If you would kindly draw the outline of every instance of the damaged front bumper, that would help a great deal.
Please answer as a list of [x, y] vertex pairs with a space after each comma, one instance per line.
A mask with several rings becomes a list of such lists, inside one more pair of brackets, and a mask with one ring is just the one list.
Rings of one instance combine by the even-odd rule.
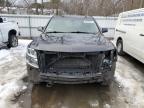
[[46, 82], [55, 83], [69, 84], [73, 84], [88, 83], [101, 82], [103, 78], [101, 77], [103, 76], [102, 73], [90, 74], [76, 75], [78, 74], [72, 75], [73, 74], [66, 75], [58, 74], [44, 73], [40, 73], [40, 79], [46, 81]]
[[[56, 83], [65, 84], [75, 84], [88, 83], [101, 82], [105, 80], [110, 79], [114, 76], [115, 66], [115, 65], [117, 58], [116, 53], [115, 53], [112, 51], [103, 52], [89, 53], [61, 53], [51, 52], [37, 51], [37, 53], [38, 59], [37, 57], [38, 62], [36, 63], [32, 60], [28, 58], [29, 61], [34, 64], [38, 64], [38, 68], [35, 67], [28, 62], [27, 63], [27, 68], [29, 76], [33, 81], [40, 82]], [[33, 54], [33, 51], [29, 51], [32, 52], [29, 54]]]
[[53, 84], [55, 83], [60, 84], [83, 84], [90, 83], [101, 82], [103, 81], [105, 76], [106, 76], [106, 74], [110, 76], [107, 76], [107, 78], [111, 77], [110, 73], [111, 74], [112, 71], [108, 71], [104, 72], [92, 73], [78, 74], [74, 73], [76, 74], [68, 74], [70, 75], [66, 74], [68, 75], [64, 74], [52, 73], [43, 73], [37, 68], [33, 67], [28, 64], [27, 65], [27, 70], [29, 74], [29, 76], [33, 76], [36, 80], [38, 82], [45, 82]]

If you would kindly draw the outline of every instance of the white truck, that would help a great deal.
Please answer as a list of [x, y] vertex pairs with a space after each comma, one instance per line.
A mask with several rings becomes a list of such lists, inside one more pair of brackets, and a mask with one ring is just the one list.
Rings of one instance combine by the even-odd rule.
[[4, 21], [4, 19], [0, 17], [0, 46], [3, 46], [5, 43], [8, 47], [9, 48], [18, 46], [18, 35], [20, 35], [20, 33], [19, 28], [17, 23], [13, 22]]
[[121, 13], [118, 18], [118, 20], [115, 31], [115, 39], [117, 47], [118, 53], [119, 55], [123, 55], [125, 51], [125, 53], [127, 53], [143, 63], [144, 63], [144, 8], [140, 9], [138, 9]]

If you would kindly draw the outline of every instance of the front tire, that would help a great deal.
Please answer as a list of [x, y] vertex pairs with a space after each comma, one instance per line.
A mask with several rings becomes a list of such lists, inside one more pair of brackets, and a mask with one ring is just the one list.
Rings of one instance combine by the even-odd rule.
[[7, 44], [8, 48], [14, 47], [17, 47], [18, 45], [18, 39], [16, 35], [11, 35], [10, 37], [9, 35], [8, 46]]
[[122, 40], [118, 40], [117, 43], [117, 47], [118, 55], [123, 56], [124, 55], [123, 46], [123, 41]]

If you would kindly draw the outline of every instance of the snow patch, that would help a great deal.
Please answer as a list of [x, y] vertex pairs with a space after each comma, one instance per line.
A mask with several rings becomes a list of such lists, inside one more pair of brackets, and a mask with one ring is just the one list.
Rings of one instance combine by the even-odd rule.
[[4, 63], [12, 60], [10, 55], [10, 51], [8, 50], [2, 49], [4, 50], [0, 50], [0, 65], [4, 64]]
[[21, 80], [26, 74], [26, 65], [25, 58], [27, 45], [32, 41], [30, 40], [19, 40], [19, 46], [14, 48], [8, 49], [9, 50], [4, 49], [0, 50], [0, 108], [19, 108], [19, 105], [13, 101], [11, 100], [15, 100], [15, 96], [16, 98], [22, 92], [26, 90], [27, 88], [26, 84]]
[[10, 55], [10, 52], [7, 50], [0, 50], [0, 59], [4, 58], [5, 57]]
[[23, 90], [24, 83], [21, 81], [13, 81], [8, 83], [7, 83], [3, 85], [0, 85], [0, 107], [3, 108], [18, 108], [19, 106], [19, 105], [13, 102], [14, 101], [11, 101], [15, 99], [15, 95], [16, 96], [22, 92]]
[[143, 88], [143, 83], [141, 82], [144, 82], [143, 76], [140, 75], [139, 73], [140, 73], [138, 69], [136, 69], [133, 65], [129, 63], [125, 60], [122, 58], [120, 58], [118, 63], [117, 65], [116, 72], [115, 77], [116, 75], [116, 79], [120, 84], [123, 88], [123, 90], [127, 98], [127, 99], [129, 102], [130, 103], [138, 108], [142, 108], [140, 107], [144, 106], [144, 92], [142, 86]]

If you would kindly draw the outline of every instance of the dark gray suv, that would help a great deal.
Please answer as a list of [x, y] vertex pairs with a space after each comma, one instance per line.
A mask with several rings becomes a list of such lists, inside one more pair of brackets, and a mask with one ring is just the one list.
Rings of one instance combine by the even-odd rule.
[[107, 29], [100, 29], [93, 17], [77, 16], [53, 16], [48, 23], [46, 27], [41, 27], [40, 26], [38, 30], [42, 32], [40, 37], [36, 38], [28, 45], [27, 52], [27, 68], [29, 79], [32, 83], [45, 82], [49, 84], [59, 83], [64, 84], [74, 84], [89, 83], [93, 83], [98, 82], [104, 85], [109, 85], [112, 81], [114, 77], [115, 70], [117, 58], [117, 53], [116, 49], [112, 43], [104, 37], [102, 33], [107, 32]]

